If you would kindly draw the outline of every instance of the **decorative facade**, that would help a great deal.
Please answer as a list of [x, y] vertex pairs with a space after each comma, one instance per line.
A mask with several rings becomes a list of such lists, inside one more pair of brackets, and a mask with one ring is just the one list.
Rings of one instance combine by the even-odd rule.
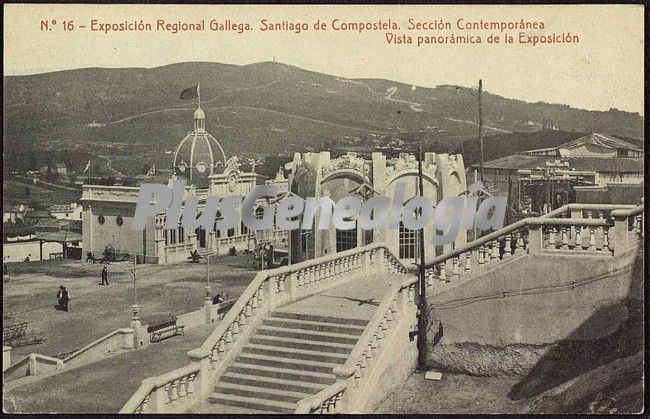
[[[366, 200], [375, 194], [391, 198], [394, 194], [395, 186], [398, 181], [404, 182], [406, 186], [404, 202], [419, 194], [418, 187], [418, 164], [416, 156], [404, 153], [395, 158], [390, 159], [381, 153], [372, 153], [371, 159], [365, 159], [352, 152], [332, 160], [329, 152], [295, 154], [292, 162], [285, 166], [291, 170], [289, 188], [292, 193], [301, 197], [329, 197], [335, 202], [350, 194], [356, 194]], [[417, 243], [418, 237], [417, 231], [411, 231], [406, 228], [366, 231], [359, 228], [351, 230], [338, 230], [331, 225], [329, 230], [296, 230], [291, 232], [291, 244], [290, 257], [292, 263], [341, 251], [371, 243], [382, 243], [401, 259], [414, 261], [419, 251]], [[465, 169], [461, 155], [425, 153], [423, 162], [424, 194], [437, 203], [445, 196], [457, 196], [466, 190]], [[444, 250], [427, 244], [425, 258], [431, 258]], [[425, 240], [430, 240], [435, 231], [433, 223], [425, 228]], [[456, 244], [466, 242], [466, 235], [462, 231]], [[318, 214], [314, 224], [318, 223]]]

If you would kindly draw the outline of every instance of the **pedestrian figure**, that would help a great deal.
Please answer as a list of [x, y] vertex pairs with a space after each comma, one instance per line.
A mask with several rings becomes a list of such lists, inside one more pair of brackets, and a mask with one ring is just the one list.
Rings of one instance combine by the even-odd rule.
[[104, 266], [101, 273], [101, 277], [102, 281], [100, 285], [109, 285], [107, 277], [108, 277], [107, 272], [106, 266]]
[[62, 292], [62, 296], [63, 310], [67, 312], [68, 312], [68, 305], [70, 298], [69, 299], [69, 294], [66, 288], [64, 286]]
[[64, 288], [61, 284], [57, 293], [57, 298], [58, 304], [57, 309], [59, 310], [63, 310], [63, 292]]
[[221, 295], [221, 293], [218, 293], [213, 299], [213, 304], [218, 304], [223, 302], [224, 301]]

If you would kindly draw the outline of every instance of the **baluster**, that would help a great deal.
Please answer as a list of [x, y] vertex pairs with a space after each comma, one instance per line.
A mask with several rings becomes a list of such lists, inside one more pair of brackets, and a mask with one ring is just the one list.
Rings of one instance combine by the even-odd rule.
[[245, 310], [242, 310], [239, 315], [239, 322], [240, 326], [242, 326], [246, 324], [246, 317], [244, 311]]
[[232, 332], [234, 336], [240, 332], [239, 323], [237, 319], [234, 320], [232, 326]]
[[211, 364], [216, 364], [218, 361], [218, 349], [219, 348], [216, 347], [212, 348], [210, 360]]
[[562, 244], [561, 248], [564, 250], [569, 250], [567, 233], [567, 228], [563, 227], [562, 226], [561, 233], [562, 240]]
[[511, 243], [511, 235], [509, 234], [508, 233], [505, 237], [504, 257], [508, 256], [512, 254]]
[[172, 383], [166, 383], [163, 388], [164, 400], [164, 404], [170, 404], [171, 402], [171, 398], [170, 391], [171, 393]]
[[370, 344], [371, 350], [374, 352], [376, 352], [379, 346], [379, 339], [377, 334], [374, 334], [372, 338]]
[[642, 219], [641, 215], [639, 215], [635, 217], [636, 226], [635, 227], [635, 233], [640, 236], [642, 232]]
[[287, 276], [288, 275], [281, 275], [279, 278], [279, 286], [278, 288], [280, 293], [284, 293], [285, 289], [285, 283]]
[[465, 268], [464, 268], [467, 273], [471, 272], [471, 251], [467, 251], [465, 255]]
[[304, 284], [304, 272], [302, 271], [298, 271], [294, 274], [296, 274], [297, 284], [298, 289], [303, 288]]
[[361, 377], [361, 368], [360, 363], [359, 361], [356, 365], [354, 373], [354, 376], [355, 380], [359, 380]]
[[170, 402], [171, 403], [177, 400], [178, 398], [178, 380], [173, 380], [171, 386], [169, 398]]
[[219, 340], [218, 347], [218, 352], [221, 353], [225, 352], [226, 350], [226, 343], [224, 339], [223, 338]]
[[515, 254], [519, 254], [524, 253], [525, 249], [524, 244], [524, 240], [523, 233], [521, 232], [517, 232], [516, 235], [517, 239], [515, 245]]
[[481, 265], [485, 263], [485, 258], [484, 260], [485, 253], [485, 249], [483, 245], [480, 245], [478, 249], [478, 265]]
[[494, 260], [498, 260], [500, 256], [499, 246], [499, 242], [497, 241], [492, 241], [491, 244], [492, 251], [491, 254], [491, 259]]
[[250, 300], [246, 305], [245, 316], [247, 317], [251, 317], [252, 315], [252, 305]]
[[581, 226], [577, 226], [575, 229], [575, 241], [574, 250], [579, 251], [583, 250], [582, 249], [581, 230]]
[[603, 229], [603, 243], [602, 250], [605, 251], [611, 251], [609, 244], [608, 238], [609, 228], [608, 226], [604, 226]]
[[368, 360], [366, 356], [366, 354], [365, 352], [361, 355], [360, 360], [360, 365], [359, 363], [361, 370], [361, 375], [363, 375], [363, 369], [367, 368], [368, 366]]
[[589, 251], [593, 251], [596, 250], [595, 243], [595, 230], [592, 226], [589, 231], [590, 231], [589, 240], [589, 245], [588, 249]]
[[197, 374], [195, 373], [188, 375], [187, 386], [186, 391], [188, 395], [192, 395], [195, 391], [194, 385], [194, 381], [196, 377]]
[[454, 256], [452, 262], [452, 277], [454, 280], [458, 280], [459, 278], [459, 273], [458, 268], [459, 260], [458, 256]]
[[632, 217], [632, 222], [631, 229], [629, 229], [629, 231], [636, 232], [638, 220], [637, 221], [637, 217]]
[[445, 262], [443, 262], [439, 264], [439, 272], [440, 272], [439, 276], [439, 280], [442, 282], [447, 282], [447, 279], [445, 271]]
[[226, 332], [226, 342], [227, 344], [231, 344], [233, 341], [232, 326], [228, 328]]
[[549, 227], [549, 232], [548, 247], [554, 249], [555, 249], [555, 228], [553, 227]]
[[259, 289], [258, 287], [257, 296], [258, 302], [260, 303], [262, 302], [264, 297], [263, 296], [263, 290], [261, 286]]
[[187, 395], [186, 390], [186, 377], [181, 377], [178, 381], [178, 397], [181, 398], [185, 397]]

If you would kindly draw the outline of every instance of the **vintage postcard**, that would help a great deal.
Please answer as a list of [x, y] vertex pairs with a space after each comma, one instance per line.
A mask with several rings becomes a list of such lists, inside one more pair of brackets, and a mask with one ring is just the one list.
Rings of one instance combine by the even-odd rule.
[[645, 262], [644, 5], [263, 5], [9, 4], [3, 6], [3, 413], [250, 414], [641, 414], [644, 410], [644, 308]]

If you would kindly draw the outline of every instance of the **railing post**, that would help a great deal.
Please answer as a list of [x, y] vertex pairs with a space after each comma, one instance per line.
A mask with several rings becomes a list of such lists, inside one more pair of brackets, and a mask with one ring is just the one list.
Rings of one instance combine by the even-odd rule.
[[297, 272], [292, 272], [286, 277], [288, 278], [284, 281], [287, 283], [289, 295], [290, 295], [290, 301], [296, 301], [297, 298], [298, 284]]
[[[538, 225], [528, 225], [528, 244], [529, 254], [540, 253], [543, 248], [543, 230], [542, 226]], [[550, 234], [554, 234], [553, 230], [549, 228]]]
[[613, 249], [614, 255], [618, 254], [628, 248], [629, 244], [628, 223], [628, 216], [620, 216], [616, 215], [618, 216], [614, 216], [614, 227], [609, 229], [608, 239], [609, 243], [608, 244], [610, 249]]

